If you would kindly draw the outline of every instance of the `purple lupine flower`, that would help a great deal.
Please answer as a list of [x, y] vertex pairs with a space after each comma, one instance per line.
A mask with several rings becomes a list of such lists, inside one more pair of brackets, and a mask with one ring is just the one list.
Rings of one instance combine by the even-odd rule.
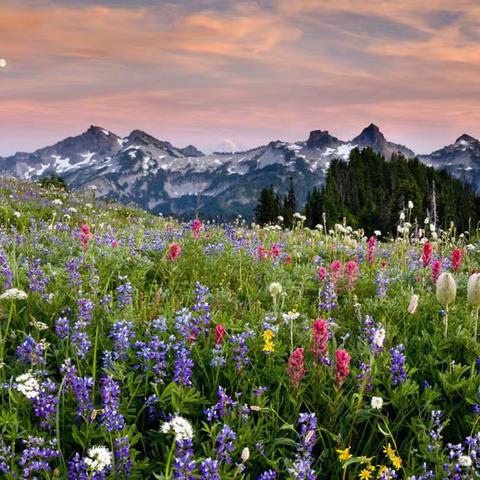
[[376, 296], [381, 299], [385, 299], [387, 296], [388, 286], [390, 282], [390, 280], [387, 275], [387, 273], [384, 269], [380, 269], [375, 280], [377, 285]]
[[315, 413], [300, 413], [298, 422], [300, 426], [299, 443], [299, 451], [311, 453], [317, 437], [317, 421]]
[[159, 415], [157, 411], [156, 404], [159, 400], [157, 394], [153, 394], [146, 398], [145, 402], [148, 418], [153, 421], [157, 419]]
[[380, 353], [384, 351], [385, 331], [383, 324], [379, 322], [374, 322], [372, 316], [366, 315], [363, 325], [363, 331], [364, 335], [368, 342], [371, 350], [376, 359]]
[[33, 292], [37, 292], [41, 294], [45, 294], [48, 283], [49, 283], [50, 279], [40, 267], [41, 259], [35, 259], [31, 264], [27, 274], [29, 278], [29, 287]]
[[116, 430], [121, 431], [125, 426], [125, 421], [123, 415], [118, 410], [120, 403], [120, 388], [118, 383], [110, 376], [104, 376], [101, 380], [100, 394], [103, 402], [103, 412], [100, 418], [102, 424], [108, 432]]
[[173, 466], [173, 478], [177, 480], [190, 480], [194, 479], [192, 474], [195, 468], [195, 461], [193, 458], [193, 444], [191, 439], [185, 438], [186, 439], [176, 440], [175, 459]]
[[365, 385], [365, 389], [370, 392], [373, 388], [373, 380], [371, 374], [371, 366], [368, 364], [361, 362], [359, 368], [360, 368], [360, 372], [356, 377], [356, 378], [359, 383], [359, 387], [360, 389], [364, 381], [366, 382]]
[[5, 252], [4, 251], [0, 251], [0, 275], [4, 278], [3, 289], [7, 290], [13, 286], [13, 272], [8, 265], [7, 256]]
[[210, 365], [214, 367], [220, 367], [226, 364], [226, 359], [224, 355], [224, 350], [223, 343], [218, 343], [216, 344], [215, 344], [212, 350], [212, 358], [210, 362]]
[[253, 392], [254, 396], [258, 397], [262, 395], [264, 393], [268, 391], [268, 387], [264, 386], [261, 386], [253, 390]]
[[58, 403], [58, 397], [52, 393], [57, 392], [57, 387], [55, 383], [48, 378], [41, 383], [40, 393], [33, 399], [33, 405], [34, 415], [40, 419], [40, 426], [49, 430], [53, 429], [56, 411], [56, 407]]
[[135, 334], [133, 330], [133, 323], [126, 320], [122, 320], [117, 322], [113, 325], [110, 334], [110, 338], [114, 339], [114, 345], [113, 349], [114, 355], [115, 360], [120, 359], [126, 359], [128, 350], [129, 350], [132, 341], [135, 337]]
[[159, 383], [163, 383], [163, 380], [166, 375], [167, 364], [166, 357], [168, 351], [170, 347], [167, 343], [159, 339], [159, 337], [155, 335], [150, 342], [137, 341], [134, 345], [136, 352], [136, 356], [138, 360], [136, 367], [142, 369], [145, 374], [153, 373]]
[[174, 368], [173, 381], [180, 385], [187, 386], [191, 386], [192, 384], [191, 380], [192, 372], [192, 368], [194, 367], [194, 363], [190, 355], [190, 351], [183, 342], [179, 342], [173, 347], [175, 352]]
[[201, 463], [199, 467], [200, 473], [200, 480], [221, 480], [219, 474], [219, 461], [211, 458], [205, 458]]
[[258, 477], [257, 476], [257, 480], [276, 480], [277, 478], [277, 474], [275, 471], [271, 470], [268, 470], [264, 472]]
[[238, 334], [233, 334], [230, 338], [230, 342], [233, 346], [233, 359], [236, 365], [236, 369], [239, 370], [246, 366], [250, 364], [250, 360], [247, 355], [249, 351], [249, 348], [246, 342], [248, 338], [252, 338], [254, 332], [248, 331], [246, 332], [242, 332]]
[[90, 480], [89, 469], [83, 458], [77, 452], [74, 456], [68, 463], [68, 480]]
[[91, 377], [78, 377], [76, 367], [72, 365], [70, 359], [66, 359], [60, 370], [65, 375], [66, 383], [66, 387], [70, 389], [75, 394], [78, 404], [77, 411], [77, 415], [83, 417], [87, 417], [90, 422], [91, 417], [91, 412], [93, 411], [92, 396], [92, 391], [94, 384], [94, 379]]
[[123, 436], [115, 439], [114, 446], [115, 470], [116, 474], [123, 474], [127, 479], [130, 475], [132, 466], [132, 462], [130, 458], [130, 453], [129, 440], [128, 436]]
[[79, 289], [82, 285], [81, 275], [79, 271], [79, 267], [83, 262], [83, 257], [77, 257], [67, 261], [65, 265], [65, 272], [68, 273], [69, 279], [69, 284], [70, 288], [74, 289]]
[[127, 282], [121, 284], [117, 287], [116, 291], [117, 295], [116, 298], [117, 304], [119, 309], [123, 309], [128, 306], [132, 304], [132, 293], [133, 289], [131, 283], [127, 281]]
[[192, 309], [193, 315], [193, 319], [192, 323], [197, 337], [200, 331], [209, 325], [211, 319], [210, 314], [210, 304], [206, 302], [206, 298], [210, 291], [208, 288], [197, 281], [195, 284], [196, 286], [195, 291], [196, 295], [194, 307], [193, 305]]
[[10, 461], [12, 457], [12, 450], [11, 446], [9, 446], [5, 445], [4, 441], [1, 437], [0, 440], [0, 473], [9, 474], [11, 473], [10, 465]]
[[55, 440], [51, 440], [47, 441], [40, 437], [28, 437], [28, 439], [21, 442], [27, 447], [23, 450], [19, 464], [23, 470], [23, 478], [26, 479], [34, 478], [34, 473], [48, 473], [52, 471], [51, 462], [60, 457]]
[[390, 480], [398, 478], [397, 472], [394, 469], [390, 468], [385, 468], [387, 469], [383, 470], [381, 474], [377, 477], [378, 479], [379, 480]]
[[27, 335], [23, 343], [17, 347], [16, 354], [19, 360], [23, 362], [32, 366], [41, 365], [45, 365], [45, 354], [46, 346], [43, 341], [37, 342], [29, 335]]
[[57, 335], [61, 340], [65, 340], [69, 337], [70, 331], [70, 326], [69, 319], [65, 316], [63, 316], [58, 318], [55, 322], [55, 331]]
[[196, 339], [198, 333], [198, 329], [193, 323], [193, 314], [188, 309], [184, 308], [176, 312], [175, 321], [175, 329], [185, 342], [189, 342]]
[[312, 452], [316, 439], [317, 421], [315, 413], [301, 413], [298, 422], [300, 426], [299, 438], [297, 445], [297, 453], [292, 465], [288, 470], [292, 477], [297, 480], [315, 480], [316, 478], [314, 470], [312, 468]]
[[406, 363], [406, 356], [402, 353], [406, 348], [401, 344], [400, 344], [390, 350], [391, 358], [391, 368], [390, 366], [391, 374], [391, 383], [395, 386], [400, 384], [404, 382], [407, 378], [407, 374], [405, 369]]
[[335, 284], [332, 282], [327, 282], [323, 290], [321, 291], [319, 304], [318, 306], [319, 310], [326, 312], [330, 312], [332, 310], [337, 307], [337, 297]]
[[206, 415], [209, 422], [213, 421], [215, 419], [223, 419], [231, 414], [233, 409], [236, 407], [237, 403], [228, 395], [223, 387], [219, 386], [217, 393], [218, 402], [211, 407], [207, 408], [204, 412]]
[[71, 338], [72, 344], [74, 346], [78, 356], [83, 359], [92, 346], [92, 343], [89, 339], [86, 330], [92, 319], [93, 311], [95, 307], [94, 303], [86, 298], [83, 298], [76, 302], [78, 307], [77, 319], [73, 326]]
[[237, 439], [237, 435], [228, 425], [224, 424], [221, 431], [217, 437], [216, 444], [216, 451], [218, 456], [220, 460], [228, 464], [232, 464], [232, 460], [230, 455], [236, 448], [233, 442]]

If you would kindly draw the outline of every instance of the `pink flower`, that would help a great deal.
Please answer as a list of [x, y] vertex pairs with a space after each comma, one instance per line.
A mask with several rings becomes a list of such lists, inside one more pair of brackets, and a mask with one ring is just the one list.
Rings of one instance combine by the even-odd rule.
[[259, 245], [257, 248], [257, 257], [261, 260], [263, 260], [268, 257], [268, 253], [263, 246], [264, 245]]
[[314, 320], [312, 327], [312, 343], [311, 352], [315, 358], [316, 361], [319, 362], [325, 357], [328, 351], [328, 338], [329, 340], [328, 326], [327, 322], [323, 319], [319, 319]]
[[281, 251], [281, 248], [277, 245], [272, 245], [270, 250], [272, 258], [277, 258], [279, 255]]
[[441, 272], [442, 268], [442, 264], [440, 260], [435, 260], [432, 265], [431, 274], [431, 279], [434, 284], [436, 284], [438, 278]]
[[170, 262], [174, 260], [180, 255], [182, 250], [180, 245], [178, 243], [174, 242], [169, 245], [168, 250], [167, 258]]
[[303, 353], [304, 349], [299, 347], [300, 348], [296, 348], [289, 358], [287, 371], [294, 386], [298, 387], [301, 381], [305, 375], [306, 371], [304, 367], [304, 360]]
[[219, 344], [222, 343], [223, 339], [224, 336], [226, 332], [224, 328], [221, 324], [217, 324], [217, 325], [214, 330], [215, 340], [215, 344]]
[[115, 238], [112, 242], [112, 247], [115, 249], [117, 249], [119, 245], [118, 241]]
[[371, 264], [373, 264], [375, 260], [375, 251], [376, 241], [377, 241], [375, 236], [371, 236], [368, 241], [367, 261]]
[[317, 275], [320, 281], [324, 281], [325, 280], [327, 276], [327, 272], [326, 268], [322, 266], [322, 267], [319, 268], [317, 272]]
[[349, 365], [351, 358], [347, 351], [343, 349], [340, 349], [335, 352], [336, 359], [335, 378], [338, 386], [341, 386], [350, 373], [349, 369]]
[[462, 249], [458, 248], [457, 248], [453, 250], [452, 257], [452, 262], [454, 269], [456, 272], [460, 269], [462, 262]]
[[192, 229], [194, 238], [197, 239], [199, 238], [200, 232], [203, 226], [201, 220], [197, 219], [195, 219], [192, 223]]
[[359, 272], [358, 265], [355, 261], [350, 261], [346, 263], [345, 272], [345, 276], [347, 281], [347, 285], [349, 289], [353, 290], [355, 287], [358, 277]]
[[93, 237], [93, 234], [91, 233], [90, 226], [85, 224], [80, 228], [80, 232], [79, 239], [83, 250], [87, 250], [90, 241]]
[[332, 282], [337, 283], [341, 276], [342, 263], [338, 260], [336, 260], [331, 263], [329, 267], [330, 271], [330, 278]]
[[433, 249], [432, 245], [430, 243], [426, 242], [423, 247], [423, 252], [422, 257], [423, 265], [426, 266], [431, 263], [431, 258]]

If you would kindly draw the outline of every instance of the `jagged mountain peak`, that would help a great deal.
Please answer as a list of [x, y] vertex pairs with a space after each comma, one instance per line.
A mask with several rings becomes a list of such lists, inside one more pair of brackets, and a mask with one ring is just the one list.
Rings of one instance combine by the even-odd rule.
[[467, 134], [462, 134], [461, 136], [456, 139], [455, 144], [475, 143], [479, 142], [479, 140]]
[[372, 123], [363, 129], [361, 133], [352, 140], [352, 143], [355, 143], [359, 145], [373, 145], [382, 143], [386, 141], [385, 137], [377, 125]]
[[339, 139], [331, 135], [328, 130], [314, 130], [310, 132], [310, 133], [306, 144], [308, 148], [320, 148], [329, 147], [340, 143]]

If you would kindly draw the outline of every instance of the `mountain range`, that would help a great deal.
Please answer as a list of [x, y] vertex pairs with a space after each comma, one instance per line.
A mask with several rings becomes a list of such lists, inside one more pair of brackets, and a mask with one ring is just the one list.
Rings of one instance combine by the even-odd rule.
[[[376, 125], [371, 124], [350, 141], [343, 141], [322, 130], [311, 131], [306, 141], [284, 142], [279, 140], [242, 152], [217, 152], [205, 154], [192, 145], [180, 148], [136, 129], [126, 137], [121, 137], [110, 131], [94, 125], [83, 133], [30, 153], [20, 152], [0, 160], [0, 170], [2, 174], [25, 179], [37, 179], [48, 174], [55, 173], [63, 177], [71, 189], [84, 189], [94, 184], [98, 197], [136, 204], [155, 213], [189, 216], [198, 211], [205, 216], [233, 217], [239, 214], [251, 216], [261, 189], [272, 184], [281, 192], [285, 192], [291, 177], [300, 203], [304, 201], [308, 192], [323, 183], [330, 161], [335, 158], [347, 160], [352, 149], [371, 148], [389, 160], [394, 154], [412, 158], [418, 156], [407, 147], [388, 141]], [[454, 176], [472, 184], [476, 192], [480, 194], [480, 141], [464, 133], [452, 144], [427, 155], [418, 155], [419, 160], [428, 165], [446, 170]]]

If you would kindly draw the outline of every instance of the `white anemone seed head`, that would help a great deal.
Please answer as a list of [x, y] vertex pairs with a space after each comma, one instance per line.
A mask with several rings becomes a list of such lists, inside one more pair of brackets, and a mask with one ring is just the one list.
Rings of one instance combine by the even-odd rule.
[[475, 273], [470, 276], [468, 281], [467, 290], [467, 299], [469, 304], [474, 308], [480, 308], [480, 273]]
[[277, 282], [271, 282], [268, 288], [271, 295], [275, 297], [281, 294], [283, 290], [283, 288], [281, 284]]
[[247, 462], [250, 457], [250, 451], [248, 447], [244, 447], [241, 453], [241, 459], [243, 463]]
[[436, 285], [436, 296], [439, 303], [443, 306], [447, 306], [455, 300], [456, 296], [457, 289], [457, 285], [454, 276], [449, 272], [442, 272], [438, 278]]

